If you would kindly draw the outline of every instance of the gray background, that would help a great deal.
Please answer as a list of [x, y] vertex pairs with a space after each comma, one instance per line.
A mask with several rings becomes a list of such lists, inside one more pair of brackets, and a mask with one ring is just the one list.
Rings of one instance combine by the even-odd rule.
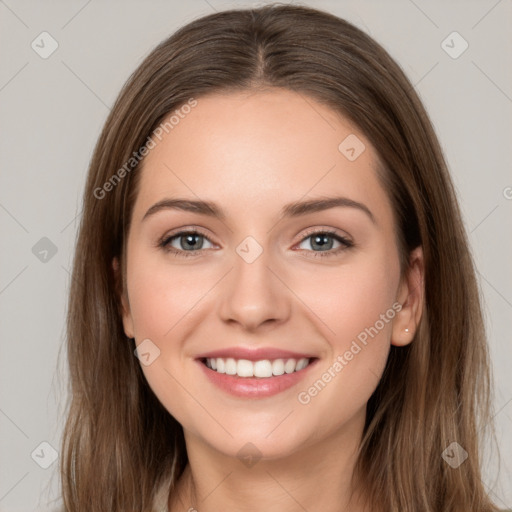
[[[54, 510], [59, 502], [58, 462], [52, 462], [50, 445], [59, 451], [67, 386], [64, 343], [65, 312], [73, 247], [86, 172], [92, 150], [109, 110], [125, 80], [157, 43], [191, 20], [214, 11], [240, 6], [261, 5], [266, 2], [223, 2], [219, 0], [169, 1], [0, 1], [0, 103], [1, 135], [0, 214], [1, 239], [0, 268], [1, 353], [0, 364], [0, 511]], [[512, 158], [510, 150], [512, 138], [512, 4], [510, 0], [448, 1], [331, 1], [301, 2], [346, 18], [376, 38], [401, 65], [422, 98], [434, 124], [454, 178], [478, 270], [487, 323], [495, 377], [495, 416], [502, 463], [499, 475], [496, 452], [487, 451], [484, 482], [499, 507], [512, 509], [512, 348], [510, 329], [512, 317]], [[455, 59], [446, 53], [441, 43], [455, 30], [470, 44], [467, 50]], [[31, 48], [32, 41], [50, 49], [50, 40], [38, 36], [45, 30], [58, 42], [58, 49], [45, 60]], [[448, 41], [452, 52], [462, 49], [460, 40]], [[45, 253], [49, 245], [46, 236], [58, 251]]]

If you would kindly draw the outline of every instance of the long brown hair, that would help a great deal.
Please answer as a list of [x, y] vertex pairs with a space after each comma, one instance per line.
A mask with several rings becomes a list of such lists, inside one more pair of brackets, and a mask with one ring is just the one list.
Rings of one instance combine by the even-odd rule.
[[[71, 397], [61, 450], [62, 492], [67, 512], [150, 511], [156, 491], [168, 480], [171, 493], [188, 460], [181, 426], [158, 401], [146, 381], [134, 353], [135, 344], [124, 335], [118, 302], [125, 285], [125, 244], [142, 165], [131, 160], [166, 116], [204, 94], [274, 87], [295, 91], [325, 104], [353, 122], [376, 148], [381, 162], [379, 176], [393, 203], [403, 273], [407, 268], [409, 251], [422, 244], [425, 258], [425, 305], [415, 341], [405, 347], [392, 347], [382, 379], [367, 405], [367, 418], [355, 473], [362, 477], [371, 505], [399, 512], [497, 511], [485, 492], [480, 471], [482, 462], [479, 439], [491, 422], [491, 385], [486, 339], [474, 266], [451, 179], [431, 122], [411, 83], [398, 65], [379, 44], [355, 26], [331, 14], [303, 6], [269, 5], [254, 9], [228, 10], [203, 17], [186, 25], [152, 51], [124, 85], [99, 137], [89, 168], [74, 261], [68, 307], [67, 346], [71, 384]], [[442, 451], [455, 441], [468, 453], [468, 459], [455, 470], [443, 460]], [[120, 258], [123, 280], [116, 280], [111, 266], [114, 257]]]

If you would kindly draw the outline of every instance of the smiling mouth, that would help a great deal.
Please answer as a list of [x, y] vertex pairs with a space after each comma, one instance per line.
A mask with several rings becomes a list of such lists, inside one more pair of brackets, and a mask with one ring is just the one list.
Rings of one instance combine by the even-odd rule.
[[220, 374], [232, 375], [237, 377], [248, 378], [254, 377], [264, 379], [298, 372], [306, 368], [318, 358], [301, 358], [265, 359], [253, 361], [245, 359], [223, 358], [218, 357], [216, 358], [201, 358], [200, 361], [208, 368]]

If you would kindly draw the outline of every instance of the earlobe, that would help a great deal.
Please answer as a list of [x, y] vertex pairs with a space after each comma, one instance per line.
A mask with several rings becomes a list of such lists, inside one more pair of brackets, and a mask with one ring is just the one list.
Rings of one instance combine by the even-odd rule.
[[412, 342], [420, 322], [423, 309], [424, 299], [424, 264], [423, 251], [421, 245], [411, 252], [409, 259], [409, 266], [399, 288], [397, 300], [402, 306], [401, 310], [396, 314], [393, 324], [391, 340], [391, 344], [397, 346], [404, 346]]
[[116, 296], [118, 301], [119, 309], [122, 319], [125, 335], [129, 338], [134, 338], [134, 334], [133, 323], [129, 303], [123, 286], [118, 257], [112, 259], [112, 267], [114, 274], [116, 285]]

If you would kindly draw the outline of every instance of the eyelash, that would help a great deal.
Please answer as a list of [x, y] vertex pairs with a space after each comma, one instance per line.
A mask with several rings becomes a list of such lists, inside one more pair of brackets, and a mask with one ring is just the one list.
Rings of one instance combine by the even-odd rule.
[[[313, 257], [329, 257], [337, 255], [340, 252], [355, 246], [353, 242], [346, 238], [340, 235], [335, 231], [327, 229], [320, 230], [316, 230], [308, 231], [300, 241], [299, 244], [316, 234], [323, 234], [330, 235], [343, 245], [343, 246], [333, 250], [325, 251], [307, 251], [313, 253]], [[177, 233], [171, 236], [165, 236], [159, 240], [158, 245], [161, 248], [165, 251], [173, 254], [178, 257], [196, 257], [202, 250], [192, 251], [185, 251], [176, 249], [170, 246], [169, 243], [176, 238], [186, 235], [199, 235], [211, 242], [211, 241], [205, 234], [198, 230], [185, 230]]]

